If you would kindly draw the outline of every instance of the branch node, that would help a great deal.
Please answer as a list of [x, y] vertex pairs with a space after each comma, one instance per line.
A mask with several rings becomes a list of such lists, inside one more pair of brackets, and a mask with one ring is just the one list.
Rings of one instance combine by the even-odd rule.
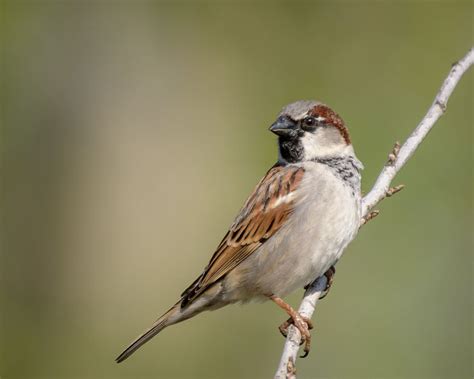
[[443, 113], [445, 113], [447, 108], [447, 105], [443, 102], [437, 99], [435, 102], [435, 104], [437, 104], [441, 109]]
[[378, 210], [374, 210], [370, 212], [366, 215], [366, 216], [362, 218], [361, 222], [361, 226], [365, 225], [367, 223], [371, 220], [378, 216], [380, 213], [380, 211]]
[[394, 145], [391, 152], [388, 156], [388, 160], [386, 164], [388, 166], [392, 166], [394, 165], [399, 153], [400, 149], [400, 144], [397, 140]]
[[394, 187], [389, 188], [386, 192], [386, 197], [390, 197], [401, 191], [405, 186], [404, 184], [401, 184]]
[[287, 367], [286, 378], [287, 379], [296, 379], [296, 367], [293, 361], [293, 358], [290, 357], [288, 361]]

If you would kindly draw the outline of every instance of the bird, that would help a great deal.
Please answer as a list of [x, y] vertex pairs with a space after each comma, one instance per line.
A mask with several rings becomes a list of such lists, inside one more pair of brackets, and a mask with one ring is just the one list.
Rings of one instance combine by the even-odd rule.
[[202, 273], [181, 295], [177, 303], [155, 321], [151, 327], [138, 337], [116, 358], [116, 362], [122, 362], [166, 327], [188, 319], [204, 311], [217, 309], [230, 304], [255, 300], [272, 300], [289, 315], [289, 319], [279, 327], [284, 336], [290, 323], [300, 330], [305, 355], [309, 354], [312, 323], [292, 308], [282, 298], [298, 289], [309, 285], [320, 276], [325, 275], [331, 280], [335, 271], [334, 266], [340, 258], [344, 250], [357, 234], [361, 219], [361, 173], [363, 166], [355, 154], [346, 124], [340, 116], [324, 103], [312, 100], [300, 100], [285, 106], [269, 129], [278, 138], [278, 159], [257, 185], [242, 207]]

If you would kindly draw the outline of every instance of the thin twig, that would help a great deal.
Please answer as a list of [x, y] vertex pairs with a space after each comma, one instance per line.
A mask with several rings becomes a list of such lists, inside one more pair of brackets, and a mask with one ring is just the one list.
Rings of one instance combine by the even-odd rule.
[[378, 210], [374, 210], [370, 212], [364, 217], [362, 217], [361, 221], [361, 225], [359, 226], [362, 226], [369, 222], [371, 220], [378, 216], [380, 213], [380, 211]]
[[396, 159], [390, 165], [390, 162], [384, 166], [371, 191], [362, 199], [362, 215], [364, 216], [383, 199], [385, 198], [391, 182], [395, 176], [406, 163], [443, 113], [446, 111], [448, 100], [462, 76], [474, 62], [474, 49], [471, 49], [464, 58], [454, 64], [430, 108], [425, 116], [400, 149], [396, 155]]
[[[390, 184], [396, 175], [409, 159], [440, 117], [446, 110], [449, 98], [463, 75], [474, 62], [474, 48], [471, 48], [464, 58], [454, 64], [434, 100], [426, 115], [401, 147], [397, 142], [389, 155], [388, 161], [384, 166], [372, 189], [362, 200], [362, 213], [361, 226], [378, 215], [378, 211], [373, 211], [374, 207], [385, 198], [393, 195], [402, 189], [403, 185], [396, 186], [391, 189]], [[296, 378], [296, 367], [295, 363], [300, 345], [299, 343], [301, 338], [299, 331], [294, 327], [290, 325], [288, 334], [278, 368], [275, 375], [275, 379]], [[300, 314], [309, 318], [313, 315], [318, 299], [326, 287], [326, 277], [322, 276], [307, 288], [299, 308]]]

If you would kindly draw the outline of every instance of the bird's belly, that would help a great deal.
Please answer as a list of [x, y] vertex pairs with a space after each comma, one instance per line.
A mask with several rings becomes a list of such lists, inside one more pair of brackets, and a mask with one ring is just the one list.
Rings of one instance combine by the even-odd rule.
[[[325, 218], [326, 224], [321, 220], [311, 228], [305, 228], [300, 225], [288, 230], [282, 230], [280, 236], [276, 236], [274, 246], [269, 245], [267, 250], [261, 256], [261, 263], [258, 275], [258, 283], [263, 293], [271, 290], [271, 293], [280, 296], [284, 296], [308, 284], [326, 272], [341, 256], [345, 248], [354, 236], [358, 226], [354, 223], [355, 218], [348, 209], [344, 209], [342, 213]], [[296, 233], [297, 227], [300, 231]]]
[[240, 285], [233, 288], [241, 288], [242, 292], [238, 296], [247, 298], [272, 295], [284, 296], [308, 284], [328, 270], [339, 259], [348, 243], [355, 237], [360, 224], [360, 196], [354, 196], [351, 189], [339, 182], [328, 182], [313, 195], [310, 193], [300, 207], [296, 207], [289, 223], [283, 227], [244, 262], [234, 275], [229, 275], [229, 280], [239, 281]]

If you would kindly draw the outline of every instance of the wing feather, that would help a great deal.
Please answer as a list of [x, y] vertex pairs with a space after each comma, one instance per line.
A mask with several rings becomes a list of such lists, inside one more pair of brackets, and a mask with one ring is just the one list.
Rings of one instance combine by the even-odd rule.
[[202, 274], [183, 292], [181, 306], [183, 307], [194, 300], [208, 288], [222, 278], [260, 247], [262, 243], [277, 232], [293, 210], [293, 193], [298, 187], [303, 177], [304, 169], [298, 166], [277, 164], [270, 169], [247, 200], [225, 236], [217, 248], [209, 263]]

